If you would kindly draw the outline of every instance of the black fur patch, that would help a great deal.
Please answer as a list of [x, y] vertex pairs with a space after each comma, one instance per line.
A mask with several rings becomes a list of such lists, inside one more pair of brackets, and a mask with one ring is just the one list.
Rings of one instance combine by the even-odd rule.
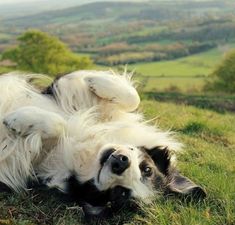
[[67, 190], [68, 194], [72, 197], [72, 199], [78, 202], [79, 203], [86, 202], [92, 205], [97, 206], [105, 205], [108, 201], [108, 192], [106, 191], [100, 191], [95, 187], [94, 182], [93, 180], [90, 180], [84, 183], [79, 182], [75, 175], [72, 175], [68, 178], [67, 183]]
[[54, 84], [55, 86], [57, 82], [62, 76], [63, 78], [64, 74], [61, 74], [57, 75], [53, 82], [40, 93], [53, 96], [55, 95], [54, 90]]
[[1, 182], [0, 183], [0, 193], [3, 192], [11, 193], [12, 191], [7, 185]]
[[112, 148], [110, 149], [109, 149], [103, 152], [103, 154], [102, 154], [100, 159], [100, 163], [103, 167], [104, 164], [108, 159], [112, 153], [116, 151], [116, 150]]
[[166, 148], [163, 149], [159, 147], [156, 147], [152, 149], [146, 149], [146, 151], [150, 156], [154, 162], [157, 167], [158, 167], [159, 171], [165, 175], [168, 175], [168, 173], [170, 166], [170, 153], [168, 149]]
[[[109, 216], [113, 213], [123, 208], [127, 203], [130, 199], [131, 195], [131, 191], [127, 188], [121, 186], [117, 186], [113, 188], [109, 189], [105, 191], [100, 191], [96, 188], [93, 180], [90, 180], [84, 183], [80, 182], [75, 175], [71, 175], [67, 181], [67, 192], [70, 196], [71, 200], [78, 202], [79, 205], [82, 206], [86, 214], [91, 217], [94, 212], [93, 216]], [[94, 214], [99, 211], [99, 215]]]
[[55, 96], [54, 95], [54, 88], [53, 90], [54, 81], [52, 84], [42, 91], [42, 94], [49, 95]]

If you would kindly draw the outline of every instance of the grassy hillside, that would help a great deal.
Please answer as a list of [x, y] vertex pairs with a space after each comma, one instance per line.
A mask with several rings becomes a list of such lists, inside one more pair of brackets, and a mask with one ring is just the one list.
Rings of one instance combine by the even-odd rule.
[[[231, 8], [233, 6], [230, 1], [226, 1], [222, 2], [217, 0], [213, 1], [207, 0], [209, 1], [174, 1], [171, 0], [167, 1], [103, 1], [95, 2], [76, 7], [72, 7], [67, 9], [57, 10], [49, 12], [45, 12], [37, 14], [38, 15], [27, 16], [15, 19], [8, 20], [9, 24], [12, 22], [17, 24], [15, 25], [29, 26], [27, 25], [33, 26], [53, 23], [56, 17], [56, 22], [70, 23], [76, 20], [78, 21], [103, 19], [116, 21], [114, 20], [144, 20], [159, 20], [163, 21], [177, 18], [178, 19], [189, 18], [195, 16], [199, 12], [206, 11], [211, 9], [215, 12], [220, 12], [222, 8], [222, 10], [229, 11], [233, 12]], [[190, 9], [191, 15], [186, 12]], [[177, 12], [179, 11], [183, 12], [180, 14]], [[88, 1], [88, 3], [92, 1]]]
[[0, 224], [15, 224], [19, 225], [44, 224], [64, 224], [68, 225], [77, 224], [127, 224], [131, 225], [144, 224], [148, 225], [152, 224], [157, 225], [195, 225], [199, 224], [208, 225], [220, 225], [222, 224], [231, 225], [235, 223], [235, 204], [234, 200], [235, 186], [235, 169], [234, 164], [235, 150], [235, 115], [229, 113], [219, 114], [212, 111], [198, 109], [194, 107], [149, 101], [144, 101], [141, 107], [147, 118], [152, 118], [157, 116], [157, 124], [164, 129], [171, 129], [177, 132], [177, 138], [185, 144], [185, 153], [178, 156], [179, 166], [183, 174], [200, 184], [206, 189], [208, 196], [204, 201], [197, 203], [187, 203], [175, 198], [166, 199], [159, 197], [151, 206], [143, 206], [142, 210], [132, 213], [126, 211], [118, 214], [112, 220], [104, 221], [93, 221], [93, 223], [84, 221], [80, 208], [73, 204], [62, 202], [60, 198], [54, 193], [46, 191], [42, 188], [37, 191], [31, 191], [27, 194], [20, 195], [16, 194], [11, 194], [4, 192], [0, 193]]

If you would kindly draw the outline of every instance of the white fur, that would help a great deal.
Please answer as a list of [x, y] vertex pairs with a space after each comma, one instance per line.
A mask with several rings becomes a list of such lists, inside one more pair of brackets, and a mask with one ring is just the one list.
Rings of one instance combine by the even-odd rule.
[[[110, 72], [86, 71], [81, 71], [72, 73], [61, 78], [55, 84], [55, 98], [42, 94], [27, 83], [29, 76], [15, 75], [9, 74], [0, 77], [0, 130], [0, 181], [18, 191], [26, 188], [27, 179], [39, 177], [45, 180], [50, 179], [47, 185], [51, 187], [56, 187], [62, 191], [65, 191], [64, 181], [71, 171], [75, 171], [82, 183], [93, 178], [97, 181], [97, 173], [100, 167], [99, 156], [107, 145], [115, 147], [128, 154], [133, 163], [121, 179], [113, 178], [113, 175], [108, 175], [108, 171], [101, 174], [101, 183], [96, 183], [97, 187], [101, 190], [114, 185], [121, 184], [127, 187], [131, 186], [136, 196], [146, 198], [153, 193], [140, 182], [140, 176], [137, 168], [139, 162], [140, 152], [135, 148], [142, 145], [149, 149], [158, 146], [167, 147], [173, 151], [179, 150], [181, 145], [172, 138], [170, 132], [162, 132], [157, 128], [144, 122], [140, 114], [133, 112], [139, 105], [140, 99], [128, 75], [117, 75]], [[127, 153], [127, 149], [131, 146], [136, 149], [133, 153]]]

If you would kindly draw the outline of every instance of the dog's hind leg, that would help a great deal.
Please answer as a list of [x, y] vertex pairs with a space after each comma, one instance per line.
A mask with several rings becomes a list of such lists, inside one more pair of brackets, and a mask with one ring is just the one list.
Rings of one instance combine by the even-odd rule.
[[132, 85], [130, 81], [124, 76], [109, 74], [105, 75], [93, 74], [95, 75], [90, 74], [84, 77], [84, 79], [88, 86], [91, 92], [92, 92], [96, 95], [102, 99], [103, 99], [107, 100], [116, 105], [124, 111], [129, 112], [134, 111], [138, 106], [140, 102], [140, 99], [138, 94], [136, 90]]
[[41, 136], [42, 138], [47, 139], [56, 137], [60, 136], [63, 132], [65, 127], [65, 122], [63, 118], [59, 115], [55, 113], [44, 110], [41, 109], [37, 107], [27, 106], [28, 107], [23, 107], [16, 110], [16, 111], [12, 112], [6, 116], [3, 120], [3, 123], [14, 136], [18, 136], [25, 137], [28, 135], [33, 134], [37, 134]]
[[88, 109], [101, 103], [105, 103], [102, 105], [103, 109], [107, 107], [110, 111], [115, 108], [124, 112], [131, 112], [137, 109], [140, 102], [139, 96], [136, 90], [132, 84], [128, 75], [121, 75], [115, 74], [109, 71], [76, 71], [78, 72], [71, 73], [57, 79], [45, 90], [42, 92], [43, 94], [52, 95], [65, 112], [73, 113], [81, 109]]

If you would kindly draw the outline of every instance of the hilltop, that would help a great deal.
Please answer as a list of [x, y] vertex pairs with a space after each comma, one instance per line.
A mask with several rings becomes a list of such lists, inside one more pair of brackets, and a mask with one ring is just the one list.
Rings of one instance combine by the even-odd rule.
[[233, 12], [235, 6], [229, 1], [174, 1], [170, 0], [168, 1], [101, 1], [89, 3], [87, 4], [81, 4], [85, 1], [80, 2], [81, 6], [75, 6], [64, 9], [56, 9], [32, 15], [3, 20], [4, 23], [9, 24], [13, 24], [16, 26], [29, 27], [42, 26], [50, 24], [57, 24], [61, 23], [66, 24], [84, 21], [90, 21], [94, 20], [94, 22], [101, 19], [104, 20], [120, 21], [133, 20], [138, 21], [143, 20], [166, 21], [174, 19], [183, 19], [206, 15], [211, 12], [213, 12], [218, 15], [224, 12]]

